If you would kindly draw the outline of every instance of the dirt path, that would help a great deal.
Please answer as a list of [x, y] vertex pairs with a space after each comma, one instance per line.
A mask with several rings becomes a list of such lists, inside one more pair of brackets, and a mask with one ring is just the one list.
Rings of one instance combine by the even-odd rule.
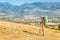
[[19, 24], [11, 22], [0, 21], [0, 40], [60, 40], [60, 31], [46, 28], [45, 31], [46, 29], [45, 33], [46, 31], [46, 35], [44, 36], [42, 36], [42, 32], [40, 27], [40, 33], [41, 31], [40, 36], [38, 36], [39, 32], [39, 27], [29, 25], [25, 24]]

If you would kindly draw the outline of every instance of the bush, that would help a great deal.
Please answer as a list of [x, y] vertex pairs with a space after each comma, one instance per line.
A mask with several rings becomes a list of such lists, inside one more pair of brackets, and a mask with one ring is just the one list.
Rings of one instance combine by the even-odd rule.
[[60, 29], [60, 23], [58, 26], [58, 29]]
[[30, 24], [28, 21], [24, 21], [26, 22], [22, 22], [25, 24]]

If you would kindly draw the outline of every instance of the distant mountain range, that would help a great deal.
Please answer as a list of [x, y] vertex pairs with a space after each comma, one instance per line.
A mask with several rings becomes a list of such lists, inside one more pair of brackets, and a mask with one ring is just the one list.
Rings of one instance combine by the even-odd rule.
[[23, 4], [18, 6], [16, 5], [11, 4], [6, 2], [2, 3], [0, 3], [0, 18], [3, 19], [7, 19], [14, 20], [12, 19], [17, 20], [22, 20], [23, 18], [26, 19], [34, 19], [32, 18], [36, 19], [40, 19], [38, 18], [43, 15], [44, 16], [56, 16], [60, 17], [60, 3], [58, 2], [59, 3], [55, 2], [57, 3], [46, 2], [42, 3], [42, 2], [28, 3]]

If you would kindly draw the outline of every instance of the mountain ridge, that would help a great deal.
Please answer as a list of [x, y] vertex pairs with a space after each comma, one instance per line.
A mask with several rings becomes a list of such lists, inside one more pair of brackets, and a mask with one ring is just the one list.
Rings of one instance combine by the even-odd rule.
[[[9, 16], [8, 18], [9, 19], [13, 18], [11, 19], [16, 18], [14, 19], [18, 18], [17, 19], [23, 18], [24, 19], [29, 19], [31, 14], [31, 17], [37, 19], [38, 18], [43, 15], [44, 16], [59, 16], [60, 14], [60, 3], [55, 3], [47, 2], [49, 3], [45, 2], [47, 3], [43, 2], [45, 3], [40, 2], [28, 3], [23, 4], [19, 6], [8, 3], [4, 2], [6, 3], [0, 3], [0, 13], [3, 14], [7, 14], [2, 16], [3, 15], [0, 15], [1, 16], [4, 18], [8, 19], [6, 17], [6, 16], [10, 15], [12, 15], [12, 17]], [[13, 15], [14, 15], [15, 16], [13, 16]], [[37, 18], [35, 18], [35, 17], [36, 17]]]

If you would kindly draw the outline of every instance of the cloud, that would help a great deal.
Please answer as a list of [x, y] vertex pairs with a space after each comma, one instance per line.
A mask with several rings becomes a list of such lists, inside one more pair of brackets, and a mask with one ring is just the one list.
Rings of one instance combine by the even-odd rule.
[[1, 15], [5, 15], [7, 14], [1, 13], [0, 14]]

